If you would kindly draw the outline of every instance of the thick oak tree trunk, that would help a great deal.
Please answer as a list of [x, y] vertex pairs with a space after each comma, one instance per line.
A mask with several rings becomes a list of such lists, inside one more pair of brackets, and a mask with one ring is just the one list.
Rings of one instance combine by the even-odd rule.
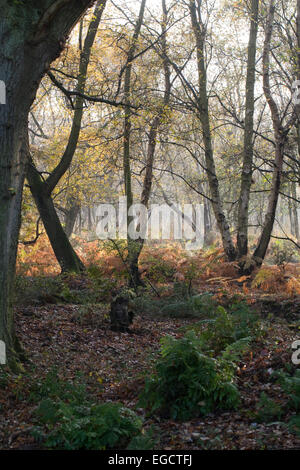
[[24, 7], [24, 2], [1, 2], [0, 32], [0, 79], [5, 82], [7, 90], [6, 105], [0, 105], [0, 340], [5, 342], [6, 348], [8, 365], [17, 370], [19, 366], [19, 347], [15, 333], [12, 306], [12, 298], [20, 220], [22, 193], [25, 174], [26, 161], [24, 149], [24, 140], [27, 130], [27, 123], [29, 111], [42, 77], [52, 61], [60, 54], [66, 38], [71, 29], [80, 16], [92, 2], [86, 0], [58, 1], [42, 0], [38, 2], [29, 0]]
[[[13, 290], [18, 239], [18, 235], [20, 226], [20, 216], [22, 196], [22, 191], [24, 179], [24, 161], [22, 149], [22, 140], [24, 132], [24, 122], [26, 122], [26, 110], [17, 114], [18, 100], [10, 100], [11, 92], [8, 95], [8, 104], [0, 106], [0, 224], [0, 340], [4, 341], [9, 359], [12, 366], [16, 369], [17, 342], [14, 329], [14, 322], [11, 301]], [[5, 67], [1, 66], [2, 76], [7, 84], [13, 79], [14, 73], [14, 68], [7, 60]], [[28, 109], [23, 99], [23, 108]], [[13, 92], [18, 93], [15, 89]]]

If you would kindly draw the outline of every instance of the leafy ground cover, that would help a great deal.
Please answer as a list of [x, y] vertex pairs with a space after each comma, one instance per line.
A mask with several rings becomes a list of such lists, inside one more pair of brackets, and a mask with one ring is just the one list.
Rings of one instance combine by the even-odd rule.
[[[126, 269], [113, 251], [105, 251], [92, 258], [92, 245], [88, 244], [88, 250], [83, 251], [88, 271], [85, 276], [53, 276], [54, 272], [41, 269], [30, 271], [23, 254], [19, 258], [15, 311], [17, 331], [28, 358], [22, 375], [14, 375], [3, 367], [0, 372], [0, 449], [82, 448], [89, 449], [163, 449], [167, 450], [192, 449], [294, 449], [300, 447], [299, 432], [300, 386], [299, 368], [292, 363], [292, 343], [299, 338], [300, 319], [299, 264], [282, 261], [282, 252], [277, 265], [267, 265], [251, 276], [240, 276], [234, 263], [226, 263], [221, 250], [215, 249], [189, 257], [180, 248], [168, 247], [157, 258], [151, 248], [146, 247], [141, 266], [148, 287], [134, 299], [135, 316], [131, 330], [123, 334], [110, 330], [109, 308], [112, 292], [126, 281]], [[35, 251], [37, 265], [43, 258], [40, 251]]]
[[[300, 446], [299, 438], [289, 423], [297, 415], [295, 408], [288, 407], [289, 395], [274, 376], [274, 372], [280, 371], [290, 377], [296, 372], [291, 360], [291, 344], [296, 339], [299, 326], [299, 311], [290, 312], [287, 318], [271, 311], [260, 314], [262, 332], [237, 362], [236, 383], [240, 396], [240, 404], [233, 410], [214, 409], [194, 418], [190, 416], [180, 421], [162, 413], [150, 413], [140, 405], [140, 396], [143, 391], [150, 370], [154, 371], [156, 363], [160, 356], [161, 338], [171, 337], [174, 341], [183, 339], [187, 330], [199, 331], [199, 317], [170, 316], [138, 311], [130, 333], [115, 333], [110, 330], [107, 304], [100, 303], [81, 305], [63, 303], [46, 305], [16, 306], [18, 333], [27, 352], [30, 362], [26, 364], [25, 374], [17, 376], [2, 372], [0, 384], [0, 404], [1, 408], [0, 439], [2, 449], [14, 448], [19, 449], [43, 448], [46, 442], [37, 440], [34, 430], [36, 425], [36, 411], [42, 399], [38, 394], [49, 374], [56, 367], [60, 378], [74, 384], [80, 374], [91, 400], [96, 403], [120, 403], [141, 418], [140, 430], [142, 435], [151, 433], [153, 447], [164, 449], [263, 449], [295, 448]], [[251, 307], [254, 311], [260, 307], [259, 300], [256, 307], [251, 298]], [[219, 303], [222, 291], [214, 293]]]

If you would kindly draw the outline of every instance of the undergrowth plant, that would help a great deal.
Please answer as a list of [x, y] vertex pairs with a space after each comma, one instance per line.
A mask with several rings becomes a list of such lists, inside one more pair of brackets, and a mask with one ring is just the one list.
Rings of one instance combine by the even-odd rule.
[[289, 398], [288, 405], [290, 409], [300, 412], [300, 371], [299, 369], [295, 371], [294, 376], [290, 376], [284, 373], [279, 380], [282, 388]]
[[161, 339], [161, 357], [156, 361], [155, 373], [146, 379], [145, 388], [140, 398], [140, 404], [152, 412], [158, 411], [174, 419], [187, 419], [197, 414], [205, 414], [218, 408], [225, 409], [237, 407], [239, 402], [239, 394], [234, 382], [234, 378], [238, 363], [249, 347], [251, 341], [260, 334], [260, 325], [256, 316], [250, 310], [247, 304], [240, 302], [232, 304], [227, 311], [221, 306], [217, 306], [210, 294], [188, 298], [192, 310], [198, 312], [199, 316], [206, 314], [206, 319], [193, 324], [186, 328], [187, 332], [182, 339], [177, 339], [167, 336]]
[[136, 309], [146, 313], [163, 317], [180, 318], [203, 318], [203, 316], [213, 316], [217, 306], [216, 302], [213, 298], [213, 295], [209, 293], [205, 293], [197, 295], [188, 296], [176, 287], [172, 295], [164, 298], [154, 299], [153, 296], [144, 294], [136, 298], [134, 302]]
[[209, 310], [206, 318], [184, 329], [192, 329], [197, 333], [202, 344], [202, 349], [207, 352], [211, 350], [212, 356], [219, 356], [223, 351], [227, 350], [227, 356], [238, 353], [240, 355], [246, 350], [251, 341], [259, 336], [262, 332], [261, 326], [257, 316], [251, 312], [247, 304], [243, 302], [238, 302], [230, 306], [227, 311], [223, 306], [214, 307], [213, 311]]
[[257, 406], [256, 420], [260, 423], [268, 423], [277, 421], [281, 418], [283, 414], [283, 410], [281, 406], [273, 400], [267, 396], [266, 392], [262, 392]]
[[44, 445], [49, 448], [54, 448], [70, 450], [103, 450], [115, 448], [124, 449], [129, 445], [131, 439], [139, 434], [142, 428], [142, 420], [131, 410], [125, 407], [120, 403], [109, 403], [95, 404], [87, 402], [80, 404], [76, 402], [69, 403], [61, 401], [56, 402], [50, 399], [46, 399], [40, 403], [36, 413], [39, 423], [46, 425], [49, 431], [45, 437], [40, 429], [35, 428], [34, 435], [37, 439], [44, 438]]
[[27, 305], [47, 303], [56, 303], [63, 300], [61, 296], [63, 288], [64, 287], [59, 278], [60, 277], [40, 276], [32, 277], [22, 276], [18, 275], [20, 276], [16, 276], [15, 287], [15, 299], [14, 299], [17, 304]]
[[64, 401], [75, 401], [79, 403], [87, 400], [87, 393], [85, 384], [83, 380], [83, 376], [81, 373], [77, 373], [73, 381], [63, 380], [59, 375], [57, 367], [54, 367], [46, 374], [45, 378], [36, 380], [32, 383], [28, 399], [33, 402], [37, 403], [46, 398], [52, 399], [55, 401], [59, 400]]
[[285, 376], [281, 382], [281, 385], [283, 389], [288, 396], [289, 397], [288, 406], [291, 410], [296, 411], [297, 414], [290, 419], [289, 424], [289, 428], [294, 432], [300, 437], [300, 371], [298, 368], [293, 376]]
[[299, 254], [297, 250], [293, 244], [287, 240], [277, 240], [271, 244], [268, 251], [268, 255], [272, 262], [278, 266], [283, 266], [288, 263], [294, 258], [299, 261]]
[[288, 400], [286, 406], [287, 411], [292, 411], [297, 413], [292, 416], [288, 424], [291, 431], [296, 433], [300, 437], [300, 371], [298, 368], [292, 376], [286, 372], [282, 370], [275, 372], [273, 376], [277, 381], [286, 395]]
[[41, 441], [46, 448], [73, 450], [90, 450], [125, 449], [129, 444], [131, 449], [138, 448], [143, 444], [151, 446], [151, 437], [147, 434], [141, 434], [143, 421], [133, 411], [125, 407], [120, 403], [94, 403], [93, 399], [88, 395], [85, 385], [79, 377], [73, 382], [65, 381], [59, 378], [57, 371], [54, 369], [49, 372], [44, 380], [35, 384], [31, 392], [31, 400], [38, 401], [39, 405], [34, 413], [36, 425], [32, 433], [36, 440]]
[[185, 420], [197, 415], [204, 415], [216, 409], [235, 409], [239, 403], [239, 394], [234, 382], [234, 372], [232, 367], [223, 368], [225, 359], [219, 361], [202, 353], [202, 343], [193, 331], [189, 331], [183, 338], [178, 339], [168, 336], [161, 339], [161, 356], [156, 363], [155, 373], [146, 379], [145, 388], [140, 397], [140, 405], [148, 409], [152, 412], [158, 411], [164, 415], [169, 416], [173, 419]]

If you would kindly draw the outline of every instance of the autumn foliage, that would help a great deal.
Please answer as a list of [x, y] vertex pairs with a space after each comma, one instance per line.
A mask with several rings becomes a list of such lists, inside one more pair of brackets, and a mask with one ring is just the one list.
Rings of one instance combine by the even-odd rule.
[[[246, 294], [257, 291], [273, 294], [280, 293], [289, 296], [300, 295], [300, 263], [287, 263], [279, 265], [265, 265], [250, 276], [240, 276], [237, 263], [227, 262], [221, 248], [212, 248], [208, 251], [186, 252], [180, 244], [170, 243], [168, 244], [160, 244], [146, 245], [140, 257], [140, 269], [143, 278], [162, 286], [176, 282], [189, 283], [196, 287], [201, 287], [205, 284], [206, 288], [224, 287], [229, 290], [242, 290]], [[72, 242], [79, 256], [87, 267], [96, 266], [105, 278], [125, 279], [128, 272], [125, 261], [126, 257], [126, 251], [118, 251], [113, 245], [97, 241], [89, 241], [75, 237]], [[34, 245], [27, 246], [19, 245], [17, 265], [17, 274], [25, 276], [50, 276], [60, 274], [60, 269], [47, 238], [44, 234]]]

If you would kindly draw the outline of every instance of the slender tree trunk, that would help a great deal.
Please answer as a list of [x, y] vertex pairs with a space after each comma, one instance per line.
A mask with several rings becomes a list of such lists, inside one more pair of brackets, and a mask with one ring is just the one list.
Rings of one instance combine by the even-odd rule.
[[251, 0], [251, 22], [248, 49], [247, 77], [246, 82], [246, 108], [245, 119], [244, 142], [244, 155], [238, 211], [237, 246], [237, 257], [240, 259], [248, 254], [248, 229], [249, 207], [250, 191], [252, 182], [253, 162], [253, 146], [254, 124], [254, 99], [255, 79], [256, 49], [258, 25], [258, 14], [259, 0]]
[[292, 204], [292, 208], [294, 223], [294, 233], [297, 240], [298, 242], [300, 239], [299, 223], [297, 206], [296, 198], [297, 200], [296, 183], [294, 182], [292, 182], [292, 198], [293, 196]]
[[[128, 215], [128, 210], [133, 205], [133, 200], [131, 174], [131, 144], [131, 120], [132, 116], [131, 105], [131, 81], [133, 61], [143, 21], [146, 3], [146, 0], [141, 0], [139, 15], [135, 28], [130, 48], [127, 55], [127, 62], [125, 70], [124, 89], [125, 112], [124, 125], [123, 162], [124, 181], [125, 189], [125, 195], [127, 199], [127, 220], [128, 228], [132, 220], [132, 217]], [[138, 268], [138, 256], [139, 247], [135, 240], [132, 240], [128, 232], [127, 237], [128, 256], [127, 260], [131, 277], [129, 282], [132, 287], [138, 287], [141, 283]]]
[[69, 32], [75, 23], [91, 2], [86, 0], [82, 1], [57, 2], [41, 0], [38, 5], [34, 2], [30, 2], [25, 6], [20, 2], [10, 2], [6, 1], [1, 3], [0, 33], [1, 53], [0, 76], [7, 86], [7, 99], [5, 105], [0, 105], [0, 240], [0, 340], [6, 342], [7, 360], [10, 367], [16, 370], [20, 367], [20, 347], [15, 334], [14, 321], [12, 310], [12, 300], [18, 239], [20, 224], [21, 203], [26, 163], [24, 141], [27, 131], [27, 123], [29, 111], [42, 77], [52, 61], [58, 56]]
[[28, 164], [27, 177], [31, 192], [37, 207], [50, 242], [56, 257], [62, 269], [62, 272], [81, 272], [85, 269], [83, 264], [77, 255], [70, 242], [67, 235], [62, 226], [56, 211], [52, 198], [45, 189], [44, 183], [41, 179], [40, 175], [30, 160]]
[[[73, 249], [68, 239], [68, 234], [74, 227], [73, 217], [75, 213], [71, 212], [69, 220], [70, 224], [67, 228], [67, 233], [65, 233], [57, 214], [54, 215], [55, 209], [53, 201], [50, 201], [52, 193], [60, 180], [69, 168], [72, 162], [78, 143], [83, 115], [83, 107], [84, 101], [81, 96], [77, 96], [75, 103], [75, 108], [72, 125], [68, 142], [64, 154], [56, 167], [44, 183], [40, 177], [39, 186], [42, 195], [38, 200], [36, 190], [38, 179], [38, 172], [31, 158], [28, 168], [29, 173], [27, 176], [34, 200], [38, 203], [38, 210], [42, 209], [41, 217], [43, 221], [45, 229], [56, 257], [63, 271], [68, 271], [80, 273], [83, 269], [83, 264]], [[79, 73], [78, 81], [76, 91], [80, 93], [84, 93], [87, 77], [87, 73], [91, 52], [106, 2], [106, 0], [102, 0], [97, 2], [92, 20], [91, 20], [80, 56]], [[51, 227], [50, 220], [54, 223], [56, 227]]]
[[[171, 78], [167, 47], [167, 27], [168, 15], [166, 1], [162, 0], [163, 17], [162, 24], [162, 41], [163, 60], [165, 84], [164, 99], [163, 104], [158, 113], [154, 118], [150, 127], [148, 142], [146, 164], [145, 175], [143, 183], [143, 187], [141, 197], [141, 203], [144, 207], [148, 208], [153, 182], [153, 168], [157, 143], [157, 138], [160, 125], [165, 111], [169, 104], [171, 91]], [[143, 285], [140, 275], [138, 267], [139, 258], [144, 245], [144, 238], [138, 238], [140, 239], [131, 242], [131, 252], [129, 255], [129, 267], [132, 279], [136, 286]], [[144, 221], [145, 225], [148, 221]]]
[[274, 0], [271, 0], [269, 10], [267, 22], [263, 54], [263, 86], [265, 97], [270, 109], [274, 131], [275, 145], [275, 152], [274, 169], [267, 211], [265, 217], [263, 227], [259, 241], [252, 258], [253, 262], [251, 269], [253, 269], [253, 265], [260, 266], [264, 259], [270, 240], [274, 224], [280, 189], [281, 185], [283, 164], [284, 155], [284, 151], [287, 140], [288, 133], [293, 125], [293, 120], [283, 127], [278, 108], [271, 92], [270, 79], [270, 52], [274, 18], [275, 11]]
[[[297, 0], [297, 17], [296, 24], [297, 46], [297, 76], [298, 82], [300, 79], [300, 0]], [[296, 181], [292, 185], [293, 196], [295, 200], [293, 202], [294, 213], [295, 229], [295, 234], [298, 242], [300, 242], [300, 232], [297, 205], [296, 198], [297, 200]], [[298, 153], [298, 158], [300, 158], [300, 104], [296, 105], [297, 120], [296, 125], [297, 131]]]
[[212, 227], [211, 222], [210, 205], [209, 201], [205, 199], [204, 202], [204, 247], [207, 246], [211, 245]]
[[77, 201], [72, 198], [69, 202], [69, 206], [66, 211], [65, 221], [65, 225], [64, 230], [68, 238], [70, 238], [74, 231], [75, 223], [80, 211], [80, 205]]
[[127, 62], [125, 70], [124, 89], [125, 114], [124, 123], [124, 135], [123, 158], [124, 184], [125, 184], [125, 194], [127, 198], [127, 209], [133, 204], [133, 200], [131, 180], [130, 144], [132, 111], [131, 108], [131, 81], [133, 61], [143, 21], [146, 3], [146, 0], [141, 0], [139, 15], [135, 28], [130, 48], [127, 57]]
[[[290, 231], [291, 235], [295, 235], [295, 230], [294, 217], [293, 208], [293, 204], [291, 199], [288, 199], [288, 210], [290, 225]], [[288, 190], [289, 196], [292, 196], [292, 185], [291, 181], [288, 185]]]
[[91, 232], [93, 231], [93, 226], [92, 213], [92, 209], [89, 205], [88, 210], [88, 231]]
[[275, 157], [274, 166], [274, 170], [269, 200], [262, 231], [258, 244], [253, 255], [253, 259], [255, 263], [255, 265], [260, 266], [264, 260], [271, 236], [274, 224], [280, 189], [282, 173], [284, 152], [284, 148], [286, 141], [286, 136], [281, 134], [277, 135], [276, 142]]
[[[292, 182], [292, 196], [294, 199], [292, 204], [294, 216], [295, 230], [295, 235], [297, 239], [298, 242], [300, 242], [300, 233], [299, 220], [298, 213], [299, 203], [296, 202], [297, 198], [297, 195], [296, 182]], [[297, 133], [298, 153], [298, 158], [300, 162], [300, 118], [298, 115], [298, 121], [296, 124]], [[298, 39], [298, 56], [299, 70], [300, 68], [300, 53], [299, 49], [300, 45], [300, 37]], [[299, 22], [300, 23], [300, 0], [298, 3], [298, 8]], [[299, 36], [300, 36], [300, 25], [299, 23], [298, 26]], [[300, 69], [299, 72], [299, 76], [298, 80], [300, 77]]]
[[[210, 201], [206, 198], [204, 196], [204, 203], [203, 201], [204, 209], [204, 213], [203, 211], [204, 219], [203, 221], [204, 225], [204, 242], [203, 246], [206, 247], [211, 245], [212, 243], [212, 238], [216, 239], [215, 238], [215, 234], [212, 233], [212, 224], [210, 208]], [[198, 183], [199, 191], [204, 195], [206, 190], [205, 186], [207, 186], [200, 181]]]
[[[148, 208], [151, 191], [153, 179], [153, 165], [155, 156], [156, 142], [159, 124], [161, 119], [160, 116], [156, 116], [151, 126], [148, 143], [146, 166], [145, 175], [143, 184], [143, 188], [141, 198], [141, 204]], [[144, 238], [140, 238], [137, 240], [131, 241], [131, 251], [129, 257], [129, 267], [131, 274], [132, 279], [136, 286], [143, 285], [140, 275], [138, 267], [139, 258], [143, 248], [144, 244]], [[148, 220], [144, 220], [144, 224], [146, 224]]]
[[205, 58], [205, 43], [206, 31], [200, 15], [201, 6], [197, 0], [198, 9], [196, 5], [196, 0], [191, 0], [189, 3], [190, 15], [196, 43], [199, 89], [198, 108], [198, 115], [202, 130], [204, 144], [206, 169], [212, 200], [212, 205], [220, 233], [222, 238], [224, 250], [229, 260], [232, 261], [236, 259], [236, 251], [232, 239], [229, 225], [224, 212], [220, 194], [219, 183], [216, 173], [211, 134], [207, 90], [207, 80]]

